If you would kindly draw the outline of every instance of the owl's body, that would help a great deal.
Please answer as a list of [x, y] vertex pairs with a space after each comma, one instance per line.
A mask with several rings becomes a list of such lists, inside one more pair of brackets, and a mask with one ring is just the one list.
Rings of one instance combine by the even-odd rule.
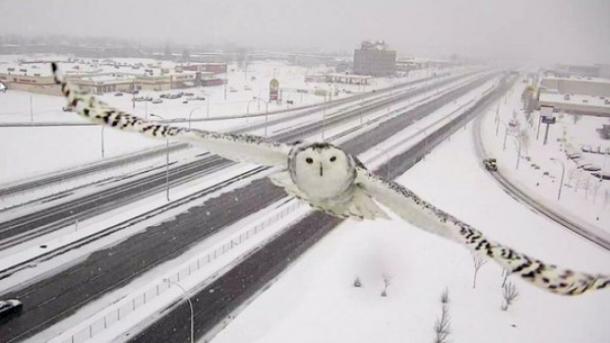
[[308, 202], [312, 206], [332, 215], [344, 218], [367, 219], [374, 219], [380, 217], [387, 218], [386, 214], [356, 182], [358, 174], [357, 167], [365, 168], [357, 158], [346, 153], [338, 147], [328, 143], [298, 143], [292, 146], [288, 155], [287, 164], [287, 169], [270, 176], [273, 183], [285, 189], [287, 193]]
[[329, 143], [307, 143], [285, 144], [269, 141], [259, 136], [229, 134], [176, 127], [149, 121], [109, 107], [87, 94], [80, 93], [70, 88], [66, 82], [61, 81], [56, 65], [52, 64], [55, 80], [68, 100], [68, 105], [81, 115], [89, 120], [121, 130], [136, 132], [154, 138], [171, 138], [200, 145], [211, 152], [236, 161], [253, 163], [279, 168], [278, 172], [270, 176], [273, 183], [281, 187], [289, 194], [308, 202], [312, 206], [337, 217], [363, 219], [389, 218], [377, 202], [381, 203], [404, 220], [417, 227], [464, 245], [475, 253], [483, 255], [495, 261], [507, 270], [544, 289], [557, 294], [576, 295], [591, 290], [610, 287], [610, 277], [602, 275], [592, 275], [559, 268], [515, 251], [508, 247], [489, 240], [479, 231], [446, 212], [425, 201], [402, 185], [371, 174], [356, 157]]

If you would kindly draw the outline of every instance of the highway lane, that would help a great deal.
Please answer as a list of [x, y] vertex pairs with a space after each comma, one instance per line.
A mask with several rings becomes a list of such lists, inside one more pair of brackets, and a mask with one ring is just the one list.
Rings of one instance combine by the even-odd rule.
[[[82, 261], [48, 278], [1, 296], [5, 298], [18, 298], [24, 302], [24, 310], [22, 314], [1, 327], [0, 341], [12, 342], [26, 338], [75, 312], [78, 308], [110, 291], [123, 286], [143, 273], [167, 260], [178, 256], [208, 236], [248, 215], [257, 211], [286, 196], [284, 191], [272, 185], [268, 179], [262, 179], [207, 201], [199, 206], [193, 207], [172, 219], [151, 227], [115, 245], [95, 252]], [[359, 153], [378, 143], [412, 123], [415, 118], [420, 118], [450, 102], [486, 81], [484, 78], [449, 93], [441, 98], [391, 119], [372, 130], [349, 140], [344, 145], [353, 153]]]
[[[117, 158], [102, 161], [89, 164], [83, 167], [63, 171], [49, 175], [17, 183], [0, 189], [0, 197], [22, 192], [43, 186], [48, 186], [55, 183], [90, 174], [163, 155], [166, 151], [165, 147], [159, 147], [125, 155]], [[342, 106], [351, 102], [356, 104], [365, 100], [406, 87], [420, 84], [445, 75], [441, 75], [437, 77], [430, 77], [407, 82], [381, 89], [376, 92], [361, 94], [345, 98], [333, 100], [329, 102], [309, 105], [298, 108], [287, 109], [270, 112], [267, 114], [257, 114], [256, 116], [268, 115], [272, 118], [266, 123], [261, 123], [237, 130], [232, 132], [239, 133], [262, 128], [266, 125], [272, 126], [287, 121], [319, 112], [323, 109], [328, 110]], [[174, 152], [187, 148], [189, 144], [174, 144], [170, 146], [170, 152]], [[287, 116], [276, 117], [291, 112], [297, 113]], [[193, 122], [210, 120], [205, 118], [200, 120], [194, 119]], [[85, 125], [89, 126], [98, 124], [85, 123], [80, 125]], [[220, 118], [215, 118], [226, 120], [227, 116]], [[186, 120], [176, 122], [186, 122]], [[251, 115], [247, 117], [252, 117], [255, 115]]]
[[[610, 251], [610, 235], [604, 232], [597, 231], [592, 228], [588, 228], [567, 218], [556, 210], [542, 204], [520, 189], [512, 183], [498, 171], [490, 174], [504, 191], [515, 199], [539, 214], [544, 216], [582, 237]], [[484, 148], [480, 131], [480, 124], [481, 120], [479, 117], [475, 122], [475, 127], [473, 131], [476, 150], [478, 157], [482, 160], [489, 157]]]
[[[204, 288], [190, 297], [194, 307], [195, 337], [199, 339], [219, 328], [232, 312], [266, 286], [304, 252], [323, 237], [327, 233], [344, 221], [317, 211], [313, 212], [292, 226], [274, 240], [252, 254], [239, 264]], [[425, 141], [421, 141], [412, 147], [383, 164], [376, 172], [392, 179], [402, 174], [418, 162], [423, 156], [472, 119], [485, 111], [492, 103], [500, 98], [510, 87], [505, 83], [483, 99], [472, 109], [429, 135]], [[130, 342], [144, 342], [148, 343], [161, 342], [190, 342], [190, 309], [187, 303], [180, 299], [158, 320], [131, 339]], [[356, 146], [346, 145], [347, 149], [358, 149], [358, 145], [367, 143], [353, 142]]]
[[[29, 214], [0, 223], [0, 249], [10, 247], [32, 238], [71, 224], [76, 220], [83, 221], [105, 211], [121, 206], [130, 201], [141, 199], [154, 193], [162, 191], [165, 186], [166, 175], [163, 169], [139, 179], [118, 184], [103, 191], [67, 201]], [[331, 128], [369, 111], [375, 111], [396, 102], [411, 98], [429, 90], [419, 88], [397, 94], [333, 116], [328, 118], [322, 122], [316, 121], [279, 134], [270, 138], [284, 142], [291, 142], [319, 132], [322, 127]], [[219, 168], [228, 166], [232, 163], [215, 155], [205, 154], [197, 160], [171, 168], [169, 178], [172, 185], [180, 184], [207, 174]], [[464, 77], [459, 75], [440, 82], [437, 86], [442, 86]]]

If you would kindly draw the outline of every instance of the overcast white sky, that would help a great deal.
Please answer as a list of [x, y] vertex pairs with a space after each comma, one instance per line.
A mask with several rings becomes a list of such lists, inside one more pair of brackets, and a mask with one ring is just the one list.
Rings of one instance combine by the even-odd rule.
[[402, 55], [447, 55], [451, 53], [497, 59], [530, 59], [537, 62], [610, 63], [610, 0], [512, 0], [502, 1], [480, 0], [213, 0], [179, 0], [173, 1], [141, 0], [0, 0], [0, 32], [28, 35], [59, 34], [82, 36], [113, 36], [162, 44], [166, 42], [207, 43], [219, 44], [232, 43], [254, 47], [279, 49], [283, 47], [350, 51], [364, 39], [384, 39]]

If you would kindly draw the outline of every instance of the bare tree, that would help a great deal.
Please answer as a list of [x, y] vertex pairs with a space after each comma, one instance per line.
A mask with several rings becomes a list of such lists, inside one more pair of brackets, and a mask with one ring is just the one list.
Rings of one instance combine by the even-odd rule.
[[476, 283], [477, 275], [479, 270], [487, 261], [485, 258], [480, 255], [476, 253], [472, 253], [473, 265], [474, 269], [473, 284], [473, 289], [476, 288]]
[[450, 317], [448, 312], [449, 300], [449, 292], [446, 287], [440, 297], [442, 308], [441, 317], [437, 319], [434, 325], [434, 331], [435, 335], [433, 343], [447, 343], [450, 332]]
[[449, 293], [448, 288], [445, 288], [442, 294], [440, 299], [442, 304], [448, 304], [449, 302]]
[[387, 289], [391, 283], [391, 277], [389, 274], [385, 273], [382, 275], [384, 284], [384, 288], [381, 294], [382, 297], [387, 297]]
[[515, 301], [519, 294], [517, 290], [516, 285], [509, 281], [504, 285], [503, 290], [503, 296], [504, 302], [501, 307], [502, 311], [507, 311], [508, 307]]
[[506, 282], [511, 273], [509, 270], [504, 268], [502, 271], [502, 281], [503, 279], [501, 286], [502, 288], [505, 287]]

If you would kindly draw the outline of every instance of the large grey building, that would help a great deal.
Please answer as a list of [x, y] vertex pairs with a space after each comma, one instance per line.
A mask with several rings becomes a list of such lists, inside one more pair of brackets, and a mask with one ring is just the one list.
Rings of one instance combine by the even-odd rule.
[[389, 50], [387, 44], [383, 41], [372, 42], [368, 41], [364, 41], [361, 45], [360, 49], [355, 49], [354, 54], [354, 61], [353, 65], [354, 73], [360, 75], [383, 76], [393, 75], [395, 73], [396, 63], [396, 51], [392, 50]]

